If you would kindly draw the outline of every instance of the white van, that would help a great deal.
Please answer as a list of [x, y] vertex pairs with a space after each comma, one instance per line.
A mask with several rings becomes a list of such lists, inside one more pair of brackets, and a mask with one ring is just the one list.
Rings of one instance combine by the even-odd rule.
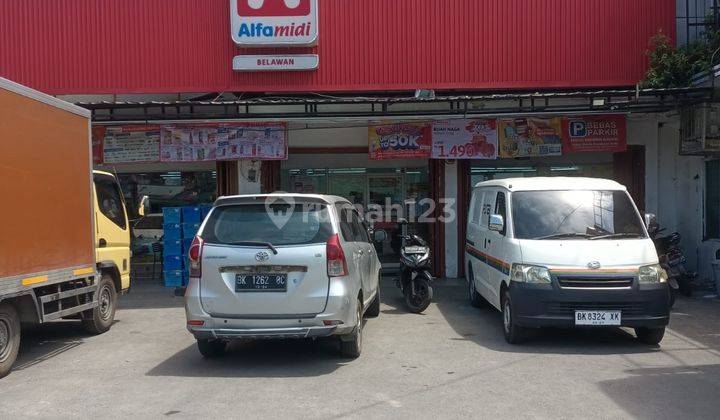
[[641, 217], [625, 187], [611, 180], [588, 178], [536, 177], [497, 180], [478, 183], [473, 189], [468, 217], [465, 258], [468, 282], [468, 298], [473, 306], [480, 306], [482, 297], [503, 313], [504, 334], [507, 341], [514, 344], [522, 341], [529, 328], [589, 326], [599, 327], [633, 327], [639, 340], [656, 345], [661, 341], [669, 318], [669, 293], [666, 274], [659, 266], [657, 254]]

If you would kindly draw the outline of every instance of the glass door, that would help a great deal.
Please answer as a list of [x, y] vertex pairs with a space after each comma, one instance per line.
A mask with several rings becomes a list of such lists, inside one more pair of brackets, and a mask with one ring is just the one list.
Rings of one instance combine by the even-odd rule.
[[374, 223], [375, 229], [384, 229], [389, 236], [384, 243], [375, 244], [379, 259], [385, 268], [389, 264], [395, 264], [399, 262], [399, 254], [401, 243], [401, 230], [397, 224], [398, 212], [402, 211], [404, 200], [403, 174], [368, 174], [367, 190], [368, 204], [367, 211], [377, 213], [382, 217]]

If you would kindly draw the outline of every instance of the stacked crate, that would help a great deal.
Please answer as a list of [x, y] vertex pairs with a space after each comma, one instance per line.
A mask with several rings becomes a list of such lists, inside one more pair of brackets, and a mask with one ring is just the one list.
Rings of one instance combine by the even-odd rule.
[[164, 250], [163, 261], [164, 267], [163, 271], [165, 286], [172, 287], [187, 285], [188, 279], [188, 252], [194, 237], [197, 233], [202, 221], [213, 206], [201, 205], [203, 206], [190, 206], [167, 208], [163, 208], [164, 236]]

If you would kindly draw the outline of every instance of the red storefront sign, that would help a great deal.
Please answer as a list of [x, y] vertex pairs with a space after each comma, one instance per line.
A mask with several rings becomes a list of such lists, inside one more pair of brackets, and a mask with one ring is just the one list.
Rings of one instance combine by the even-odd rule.
[[621, 152], [626, 150], [626, 117], [623, 115], [593, 115], [589, 116], [576, 116], [563, 118], [563, 153], [586, 152]]
[[369, 155], [370, 159], [379, 159], [430, 158], [432, 144], [431, 140], [432, 136], [430, 124], [422, 123], [401, 123], [399, 124], [387, 124], [383, 125], [369, 126]]

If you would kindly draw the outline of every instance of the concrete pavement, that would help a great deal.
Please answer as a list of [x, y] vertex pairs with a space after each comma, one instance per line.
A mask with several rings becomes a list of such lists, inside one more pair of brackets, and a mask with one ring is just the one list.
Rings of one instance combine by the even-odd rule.
[[76, 322], [60, 322], [26, 333], [16, 370], [0, 382], [0, 418], [130, 417], [139, 418], [452, 418], [516, 418], [522, 416], [545, 418], [718, 418], [720, 406], [720, 301], [712, 299], [679, 299], [661, 349], [641, 344], [625, 330], [579, 331], [546, 331], [523, 346], [510, 346], [503, 341], [500, 314], [490, 308], [474, 309], [465, 301], [463, 281], [444, 281], [436, 283], [435, 301], [423, 316], [405, 312], [399, 293], [388, 279], [383, 280], [382, 316], [367, 321], [364, 354], [352, 362], [338, 357], [332, 343], [295, 341], [260, 342], [234, 345], [226, 358], [204, 361], [197, 352], [193, 338], [186, 331], [181, 299], [173, 297], [171, 290], [143, 286], [124, 298], [112, 330], [101, 336], [87, 336]]

